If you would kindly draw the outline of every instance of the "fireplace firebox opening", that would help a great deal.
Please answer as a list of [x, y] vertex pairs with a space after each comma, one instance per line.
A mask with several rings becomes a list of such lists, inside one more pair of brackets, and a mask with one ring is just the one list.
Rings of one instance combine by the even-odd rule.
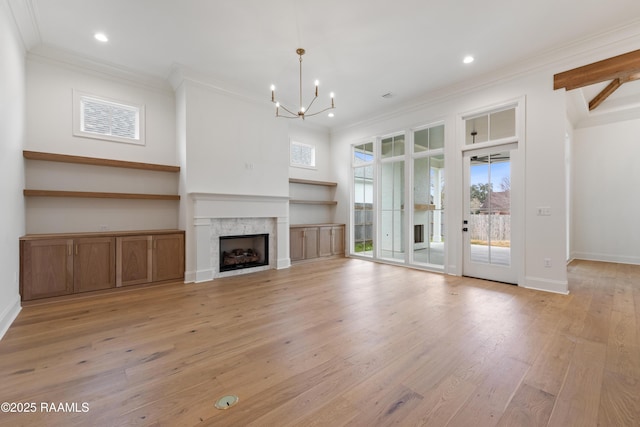
[[219, 271], [221, 272], [269, 265], [269, 234], [255, 234], [251, 235], [219, 236], [220, 256], [220, 262]]

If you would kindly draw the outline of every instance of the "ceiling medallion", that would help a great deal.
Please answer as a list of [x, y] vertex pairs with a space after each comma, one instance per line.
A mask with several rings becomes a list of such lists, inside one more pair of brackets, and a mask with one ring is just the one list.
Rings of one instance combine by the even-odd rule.
[[[296, 112], [295, 112], [278, 102], [275, 97], [275, 86], [271, 85], [271, 100], [276, 106], [276, 117], [281, 117], [294, 119], [297, 118], [302, 118], [314, 116], [335, 108], [334, 103], [334, 94], [330, 92], [331, 105], [328, 107], [316, 112], [311, 113], [310, 111], [311, 107], [317, 98], [318, 96], [318, 91], [319, 81], [315, 80], [315, 90], [313, 98], [306, 108], [304, 107], [302, 93], [302, 57], [305, 53], [305, 49], [298, 48], [295, 53], [299, 56], [299, 89], [300, 87], [299, 96], [299, 107]], [[280, 111], [282, 108], [283, 112]]]

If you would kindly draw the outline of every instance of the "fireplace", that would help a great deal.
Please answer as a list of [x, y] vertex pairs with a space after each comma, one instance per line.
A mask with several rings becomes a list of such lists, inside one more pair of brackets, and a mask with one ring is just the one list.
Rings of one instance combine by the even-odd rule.
[[219, 236], [219, 250], [220, 258], [219, 271], [223, 272], [269, 265], [269, 234], [252, 234], [248, 235]]

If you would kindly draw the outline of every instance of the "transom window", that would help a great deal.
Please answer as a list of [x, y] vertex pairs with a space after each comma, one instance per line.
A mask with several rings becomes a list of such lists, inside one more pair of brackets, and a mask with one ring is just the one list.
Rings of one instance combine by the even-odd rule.
[[475, 117], [469, 117], [465, 119], [466, 135], [465, 145], [468, 145], [491, 141], [494, 141], [506, 138], [515, 137], [516, 133], [516, 124], [515, 107], [511, 107], [506, 109], [483, 114]]
[[136, 105], [118, 101], [105, 99], [97, 96], [74, 92], [74, 135], [78, 136], [144, 145], [143, 125], [144, 109], [143, 105]]

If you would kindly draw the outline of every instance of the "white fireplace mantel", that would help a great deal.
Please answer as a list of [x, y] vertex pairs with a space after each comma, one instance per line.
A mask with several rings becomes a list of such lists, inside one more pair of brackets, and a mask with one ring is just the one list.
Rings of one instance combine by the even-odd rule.
[[[268, 267], [280, 269], [290, 267], [289, 244], [289, 198], [281, 196], [245, 195], [205, 193], [189, 193], [189, 198], [192, 203], [193, 222], [196, 244], [196, 263], [195, 282], [209, 281], [219, 276], [218, 266], [216, 242], [212, 242], [212, 230], [218, 229], [214, 225], [216, 221], [223, 219], [239, 219], [243, 218], [270, 219], [275, 219], [275, 266]], [[246, 272], [252, 272], [249, 268]]]

